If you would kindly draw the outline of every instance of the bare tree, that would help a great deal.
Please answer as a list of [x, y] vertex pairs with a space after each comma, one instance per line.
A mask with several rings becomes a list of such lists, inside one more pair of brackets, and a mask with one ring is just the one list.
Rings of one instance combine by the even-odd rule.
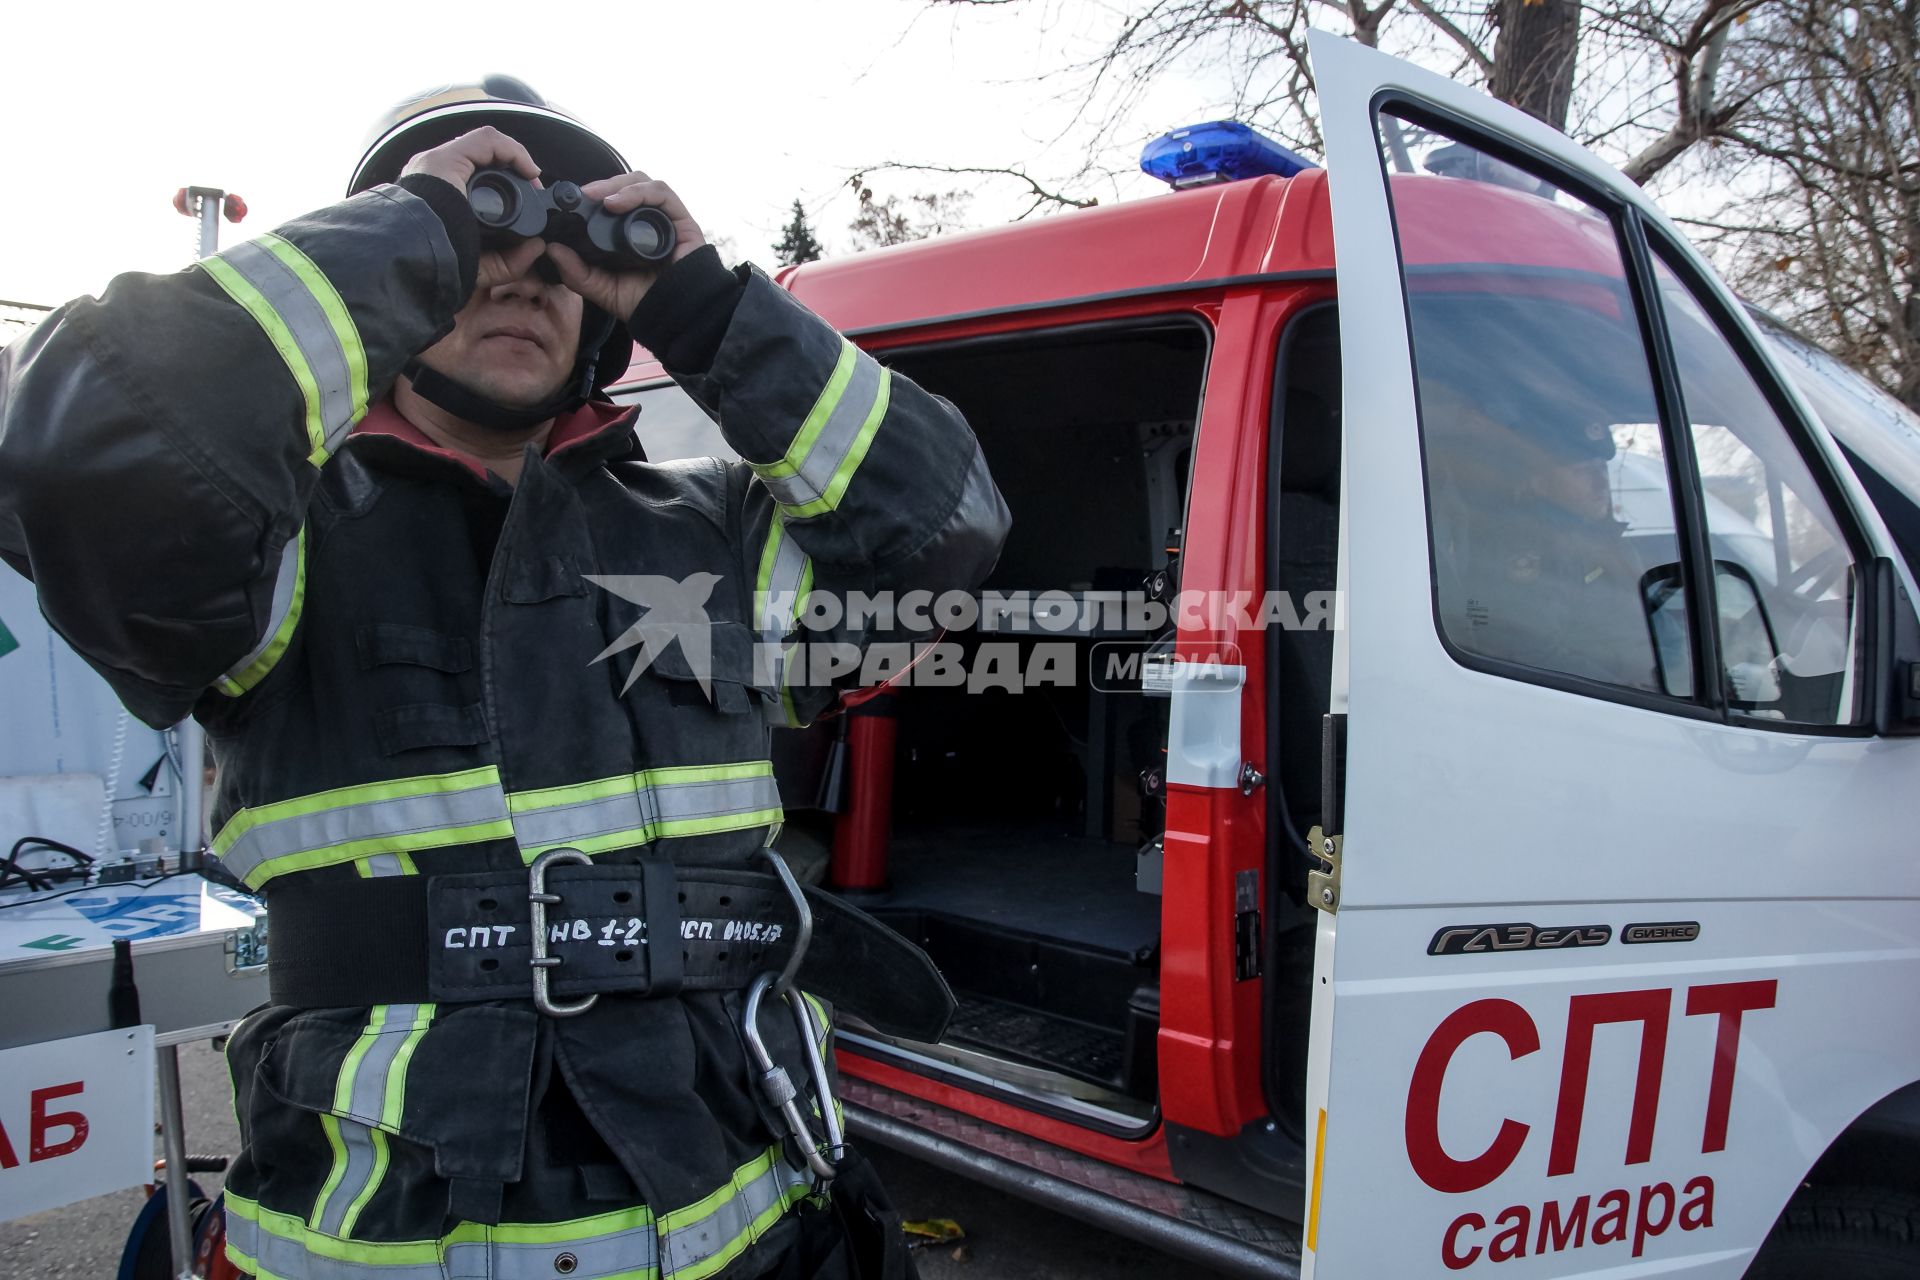
[[[1122, 9], [1097, 50], [1051, 75], [1074, 108], [1068, 128], [1087, 131], [1092, 140], [1083, 155], [1154, 130], [1139, 128], [1135, 114], [1155, 78], [1178, 70], [1224, 77], [1222, 96], [1203, 110], [1240, 119], [1304, 151], [1322, 151], [1305, 40], [1309, 26], [1332, 19], [1360, 42], [1418, 59], [1457, 79], [1473, 83], [1562, 130], [1621, 158], [1635, 181], [1647, 182], [1697, 143], [1723, 136], [1757, 89], [1746, 77], [1767, 75], [1765, 66], [1747, 60], [1733, 65], [1743, 79], [1728, 85], [1727, 42], [1751, 12], [1776, 0], [1374, 0], [1134, 0]], [[1017, 166], [1012, 173], [1039, 191], [1071, 191], [1094, 174], [1093, 167], [1044, 183]], [[1035, 3], [1031, 0], [926, 0], [934, 8], [960, 9]]]
[[1920, 409], [1920, 132], [1920, 0], [1778, 0], [1756, 15], [1735, 56], [1768, 67], [1772, 83], [1746, 107], [1722, 146], [1712, 149], [1703, 171], [1733, 189], [1737, 196], [1720, 216], [1695, 220], [1696, 234], [1719, 249], [1738, 287], [1886, 386], [1910, 406]]
[[[1730, 193], [1720, 214], [1693, 220], [1696, 231], [1746, 295], [1762, 302], [1920, 408], [1920, 76], [1920, 0], [1121, 0], [1114, 9], [1073, 8], [1076, 16], [1110, 14], [1111, 23], [1085, 54], [1047, 77], [1071, 108], [1066, 128], [1090, 162], [1074, 173], [1035, 175], [1019, 164], [964, 169], [1023, 185], [1029, 212], [1080, 203], [1085, 189], [1119, 169], [1115, 152], [1171, 122], [1142, 123], [1138, 114], [1155, 79], [1175, 73], [1220, 87], [1216, 101], [1195, 103], [1193, 118], [1232, 115], [1309, 154], [1322, 151], [1305, 40], [1310, 25], [1340, 27], [1357, 40], [1415, 60], [1513, 103], [1615, 161], [1632, 180], [1687, 192], [1683, 201], [1697, 211], [1719, 192]], [[922, 0], [932, 10], [1024, 5], [1055, 17], [1081, 0]]]
[[853, 232], [855, 251], [900, 244], [966, 228], [965, 210], [972, 197], [965, 191], [919, 192], [908, 196], [903, 206], [899, 196], [890, 194], [880, 200], [866, 183], [864, 171], [851, 180], [858, 204], [857, 215], [848, 228]]

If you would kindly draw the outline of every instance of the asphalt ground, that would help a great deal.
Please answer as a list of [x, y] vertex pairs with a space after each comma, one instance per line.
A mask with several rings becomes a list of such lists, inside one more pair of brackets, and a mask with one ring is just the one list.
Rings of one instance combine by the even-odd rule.
[[[921, 1248], [914, 1252], [923, 1280], [997, 1280], [1029, 1277], [1038, 1280], [1199, 1280], [1213, 1273], [870, 1144], [867, 1149], [904, 1216], [909, 1219], [953, 1219], [966, 1234], [961, 1243]], [[128, 1229], [144, 1200], [144, 1192], [137, 1188], [0, 1224], [0, 1280], [113, 1280]], [[210, 1045], [202, 1043], [181, 1048], [181, 1071], [189, 1153], [232, 1152], [238, 1141], [222, 1062]], [[195, 1175], [210, 1195], [220, 1182], [217, 1175]]]

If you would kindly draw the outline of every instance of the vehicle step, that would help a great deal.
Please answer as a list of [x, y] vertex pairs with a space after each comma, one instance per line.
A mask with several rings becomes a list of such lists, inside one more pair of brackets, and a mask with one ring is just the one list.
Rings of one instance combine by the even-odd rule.
[[958, 1006], [945, 1038], [1106, 1086], [1121, 1089], [1125, 1042], [1124, 1034], [1013, 1004], [956, 992]]
[[1299, 1227], [1206, 1192], [1134, 1173], [874, 1083], [842, 1075], [840, 1094], [850, 1132], [1107, 1230], [1230, 1275], [1276, 1280], [1298, 1280], [1300, 1261]]

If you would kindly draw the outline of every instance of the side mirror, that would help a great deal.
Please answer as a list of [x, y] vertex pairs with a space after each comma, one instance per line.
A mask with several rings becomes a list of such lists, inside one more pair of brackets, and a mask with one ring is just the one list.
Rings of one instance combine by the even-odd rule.
[[[1719, 685], [1729, 711], [1756, 720], [1796, 723], [1831, 723], [1847, 682], [1847, 662], [1840, 657], [1830, 667], [1820, 663], [1808, 675], [1795, 671], [1795, 661], [1782, 653], [1776, 621], [1768, 609], [1770, 599], [1780, 607], [1780, 588], [1770, 592], [1739, 560], [1714, 560], [1713, 589], [1720, 655]], [[1653, 654], [1663, 689], [1680, 700], [1693, 698], [1692, 651], [1686, 582], [1678, 564], [1659, 564], [1640, 577], [1640, 598], [1653, 639]], [[1907, 731], [1920, 734], [1920, 722]]]
[[[1777, 713], [1783, 697], [1783, 685], [1794, 678], [1780, 669], [1780, 652], [1772, 621], [1767, 611], [1762, 590], [1748, 567], [1729, 559], [1715, 561], [1715, 585], [1724, 683], [1731, 708], [1748, 713]], [[1664, 692], [1677, 697], [1693, 697], [1688, 607], [1680, 564], [1668, 563], [1649, 569], [1640, 580], [1641, 599], [1652, 638], [1659, 678]]]
[[1655, 566], [1644, 574], [1639, 583], [1643, 608], [1652, 638], [1658, 678], [1664, 692], [1674, 697], [1691, 698], [1694, 692], [1691, 668], [1687, 604], [1681, 567], [1677, 562]]
[[1874, 732], [1883, 736], [1920, 736], [1920, 621], [1892, 560], [1881, 555], [1867, 564], [1872, 672], [1871, 692]]

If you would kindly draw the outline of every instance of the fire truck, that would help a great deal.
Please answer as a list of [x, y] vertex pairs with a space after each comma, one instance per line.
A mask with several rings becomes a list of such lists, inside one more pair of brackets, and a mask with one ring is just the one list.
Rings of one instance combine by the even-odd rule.
[[[923, 944], [956, 988], [960, 1009], [943, 1044], [906, 1043], [844, 1021], [837, 1054], [851, 1131], [1230, 1273], [1268, 1277], [1920, 1274], [1920, 867], [1900, 798], [1920, 773], [1920, 631], [1913, 608], [1920, 432], [1906, 411], [1735, 298], [1640, 190], [1568, 139], [1471, 91], [1355, 44], [1313, 37], [1327, 154], [1323, 169], [1231, 124], [1175, 132], [1145, 162], [1180, 190], [1121, 205], [787, 269], [781, 282], [883, 362], [962, 407], [1013, 510], [1013, 532], [976, 615], [944, 635], [967, 684], [908, 676], [844, 716], [775, 737], [789, 824], [782, 847], [829, 850], [826, 882]], [[641, 436], [654, 457], [711, 452], [718, 438], [643, 352], [616, 396], [642, 404]], [[1061, 642], [1075, 645], [1077, 681], [1000, 680]], [[1162, 623], [1108, 604], [1173, 600]]]

